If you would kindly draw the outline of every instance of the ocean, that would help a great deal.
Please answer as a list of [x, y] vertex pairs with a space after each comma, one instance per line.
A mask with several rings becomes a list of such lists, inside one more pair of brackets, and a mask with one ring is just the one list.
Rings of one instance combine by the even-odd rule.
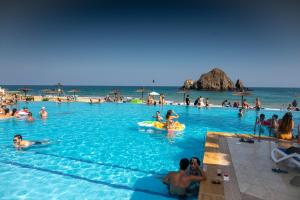
[[[252, 95], [244, 97], [250, 105], [254, 105], [255, 100], [256, 96], [260, 98], [263, 107], [268, 108], [286, 109], [288, 105], [295, 99], [300, 103], [300, 88], [272, 88], [254, 87], [248, 89], [252, 89], [251, 94]], [[119, 90], [122, 96], [129, 97], [141, 98], [142, 94], [136, 91], [143, 86], [63, 86], [63, 89], [66, 95], [74, 95], [68, 91], [73, 89], [77, 89], [81, 91], [76, 95], [83, 96], [87, 96], [94, 97], [105, 96], [115, 89]], [[206, 91], [202, 91], [190, 90], [188, 93], [192, 102], [198, 97], [201, 96], [204, 98], [209, 98], [209, 102], [213, 104], [220, 105], [226, 99], [232, 103], [235, 101], [241, 101], [241, 97], [233, 95], [233, 92], [224, 92]], [[159, 93], [164, 93], [166, 100], [169, 100], [179, 102], [183, 102], [183, 94], [178, 92], [181, 87], [158, 86], [147, 86], [143, 88], [147, 90], [144, 95], [144, 99], [146, 99], [148, 93], [154, 90]], [[41, 91], [45, 89], [55, 89], [56, 86], [52, 85], [4, 85], [0, 87], [13, 91], [17, 90], [21, 88], [28, 88], [32, 89], [28, 92], [28, 95], [41, 95]]]

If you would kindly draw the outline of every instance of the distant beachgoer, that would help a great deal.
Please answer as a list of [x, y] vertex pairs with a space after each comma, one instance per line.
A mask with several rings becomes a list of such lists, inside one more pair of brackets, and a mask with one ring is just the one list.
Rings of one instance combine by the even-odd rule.
[[292, 131], [294, 127], [294, 123], [292, 114], [291, 112], [287, 112], [279, 122], [279, 125], [278, 130], [276, 134], [277, 138], [287, 140], [292, 140], [293, 136]]
[[298, 137], [297, 141], [299, 145], [300, 143], [300, 123], [298, 126], [298, 136], [296, 137]]
[[291, 111], [293, 107], [292, 106], [290, 103], [287, 108], [288, 111]]
[[274, 134], [277, 132], [279, 126], [278, 115], [274, 114], [271, 119], [268, 120], [268, 121], [270, 124], [270, 131], [273, 135]]
[[189, 95], [187, 95], [185, 101], [187, 106], [191, 105], [190, 104], [190, 100]]
[[42, 107], [40, 112], [39, 113], [42, 118], [47, 118], [48, 116], [48, 114], [45, 107]]
[[229, 101], [227, 99], [222, 102], [222, 107], [226, 106], [226, 103]]
[[48, 144], [50, 142], [48, 141], [33, 141], [23, 140], [22, 136], [20, 135], [15, 135], [13, 141], [15, 147], [18, 148], [26, 148], [31, 146], [36, 145]]
[[17, 111], [16, 107], [15, 109], [14, 107], [12, 110], [11, 116], [15, 116]]
[[246, 99], [243, 101], [242, 108], [247, 109], [249, 108], [249, 104], [247, 103]]
[[239, 108], [239, 102], [234, 102], [233, 105], [233, 107], [238, 108]]
[[209, 102], [208, 98], [206, 98], [205, 105], [207, 107], [209, 107]]
[[[174, 120], [172, 119], [178, 119], [179, 117], [179, 115], [175, 113], [176, 112], [172, 110], [168, 110], [166, 116], [166, 128], [169, 129], [173, 129], [175, 124]], [[173, 114], [175, 115], [172, 115]]]
[[196, 100], [194, 102], [194, 106], [197, 106], [199, 101], [199, 98], [201, 97], [196, 98]]
[[200, 108], [204, 106], [205, 105], [202, 97], [200, 95], [198, 103], [198, 108]]
[[171, 195], [175, 195], [180, 197], [181, 198], [185, 198], [188, 193], [188, 191], [187, 190], [191, 183], [195, 182], [199, 182], [204, 180], [207, 178], [203, 175], [199, 176], [191, 175], [187, 175], [187, 171], [189, 166], [189, 160], [185, 158], [182, 158], [180, 162], [180, 170], [176, 172], [169, 172], [163, 179], [163, 183], [164, 183], [168, 186], [169, 192]]
[[256, 98], [255, 103], [255, 107], [253, 107], [257, 110], [260, 110], [261, 108], [261, 103], [259, 99], [260, 98]]
[[156, 121], [161, 122], [162, 122], [163, 118], [162, 116], [161, 118], [160, 111], [156, 111], [156, 115], [152, 117], [156, 119]]
[[35, 120], [34, 119], [31, 112], [28, 113], [27, 121], [31, 122]]
[[294, 99], [292, 103], [292, 106], [296, 108], [298, 104], [297, 103], [296, 99]]
[[238, 117], [239, 115], [239, 117], [243, 117], [243, 112], [244, 114], [243, 109], [239, 109]]

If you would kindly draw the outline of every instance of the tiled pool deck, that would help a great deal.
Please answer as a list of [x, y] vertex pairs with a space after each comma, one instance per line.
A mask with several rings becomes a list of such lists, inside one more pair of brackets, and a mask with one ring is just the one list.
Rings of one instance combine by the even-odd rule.
[[[279, 145], [291, 145], [286, 143], [277, 143], [267, 138], [261, 140], [255, 139], [255, 144], [243, 143], [239, 142], [239, 136], [233, 134], [208, 132], [205, 146], [204, 163], [207, 167], [207, 180], [201, 183], [201, 185], [198, 199], [203, 200], [255, 200], [259, 199], [272, 200], [300, 200], [300, 187], [297, 187], [290, 184], [290, 180], [296, 177], [300, 180], [300, 170], [291, 165], [287, 162], [277, 165], [271, 160], [271, 150]], [[230, 180], [223, 182], [223, 176], [217, 176], [217, 169], [221, 169], [222, 173], [228, 173]], [[273, 167], [280, 167], [280, 169], [288, 170], [288, 174], [278, 173], [271, 172]], [[222, 180], [220, 184], [213, 184], [212, 180], [218, 179]], [[242, 135], [240, 137], [248, 137]]]

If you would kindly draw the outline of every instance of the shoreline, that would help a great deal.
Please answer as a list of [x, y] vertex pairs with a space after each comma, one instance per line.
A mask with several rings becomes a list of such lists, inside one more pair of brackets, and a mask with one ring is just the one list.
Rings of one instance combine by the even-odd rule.
[[[71, 103], [77, 102], [84, 103], [90, 103], [90, 99], [94, 100], [92, 101], [97, 101], [100, 99], [102, 100], [106, 97], [102, 96], [78, 96], [76, 99], [76, 101], [67, 101], [67, 97], [46, 97], [44, 98], [49, 98], [48, 102], [58, 102], [56, 98], [60, 98], [62, 103], [68, 102]], [[178, 102], [171, 100], [166, 100], [166, 102], [164, 105], [183, 106], [188, 106], [183, 102]], [[289, 110], [273, 107], [264, 107], [260, 109], [262, 110], [273, 111], [281, 111], [286, 112]], [[133, 99], [141, 99], [139, 98], [129, 97], [125, 97], [126, 101], [118, 102], [99, 102], [101, 103], [131, 103], [130, 100]], [[236, 107], [229, 107], [223, 106], [219, 104], [209, 104], [209, 107], [214, 108], [234, 108]], [[42, 102], [44, 97], [42, 96], [32, 96], [34, 97], [34, 101], [32, 102]], [[197, 107], [192, 104], [188, 105], [191, 107]], [[255, 110], [251, 108], [247, 110]], [[145, 102], [143, 103], [139, 103], [142, 104], [146, 104]], [[95, 104], [98, 103], [98, 102], [95, 102]], [[237, 109], [239, 109], [239, 108], [235, 108]], [[252, 107], [254, 106], [249, 106]], [[204, 108], [206, 107], [201, 107]]]

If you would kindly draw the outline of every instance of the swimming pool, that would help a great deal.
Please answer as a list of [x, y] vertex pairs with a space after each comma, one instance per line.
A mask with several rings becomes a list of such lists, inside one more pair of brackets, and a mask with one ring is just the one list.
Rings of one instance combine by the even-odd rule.
[[[202, 157], [206, 131], [220, 131], [246, 133], [252, 133], [256, 113], [252, 111], [246, 112], [244, 119], [238, 119], [236, 109], [223, 109], [219, 108], [201, 109], [190, 107], [173, 106], [157, 107], [143, 105], [106, 103], [102, 104], [66, 103], [58, 104], [51, 102], [37, 102], [27, 104], [37, 120], [32, 123], [13, 119], [0, 121], [0, 149], [1, 153], [0, 164], [0, 199], [139, 199], [169, 199], [166, 188], [161, 182], [161, 177], [171, 170], [177, 170], [179, 160], [184, 157], [190, 157], [195, 156]], [[173, 138], [167, 138], [165, 132], [138, 127], [137, 122], [151, 119], [156, 110], [160, 110], [163, 116], [168, 109], [174, 109], [180, 116], [180, 121], [186, 125], [185, 131]], [[22, 134], [24, 139], [33, 140], [47, 139], [51, 141], [50, 145], [30, 148], [25, 151], [16, 151], [12, 146], [13, 135], [17, 133]], [[37, 117], [37, 113], [42, 106], [46, 106], [50, 117], [44, 121]], [[269, 118], [274, 112], [272, 111], [263, 111]], [[295, 121], [299, 122], [299, 114], [295, 113]], [[281, 117], [284, 112], [277, 112]], [[26, 105], [21, 103], [20, 107]]]

